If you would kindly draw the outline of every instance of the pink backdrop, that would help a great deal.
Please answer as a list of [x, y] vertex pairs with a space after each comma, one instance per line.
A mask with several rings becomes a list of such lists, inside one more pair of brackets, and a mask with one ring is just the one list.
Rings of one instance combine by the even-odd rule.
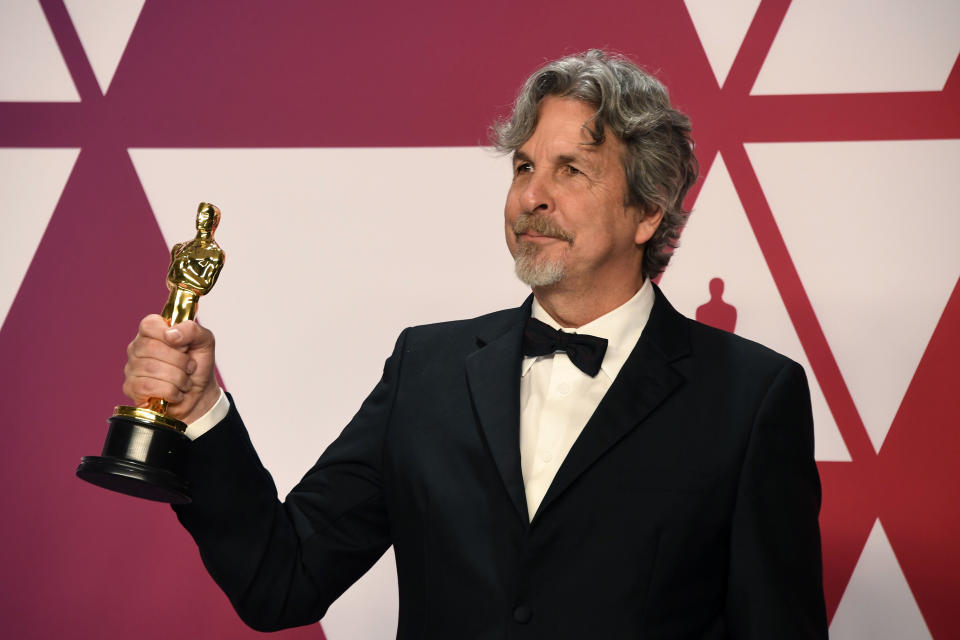
[[[897, 2], [737, 1], [454, 2], [163, 1], [107, 2], [8, 0], [0, 12], [0, 243], [0, 344], [4, 457], [0, 634], [10, 638], [251, 637], [202, 568], [195, 546], [167, 508], [85, 486], [72, 475], [81, 456], [99, 453], [112, 405], [119, 403], [125, 347], [142, 316], [161, 308], [168, 244], [188, 237], [195, 203], [208, 198], [225, 211], [221, 241], [231, 259], [201, 315], [216, 321], [222, 378], [252, 415], [271, 416], [272, 384], [331, 423], [307, 434], [274, 426], [253, 432], [258, 447], [285, 492], [372, 386], [395, 335], [407, 324], [480, 313], [523, 299], [500, 241], [500, 208], [507, 178], [500, 161], [481, 149], [489, 122], [505, 113], [523, 77], [546, 59], [600, 45], [622, 52], [658, 74], [693, 121], [703, 177], [689, 198], [696, 208], [675, 264], [662, 279], [665, 291], [689, 315], [708, 299], [708, 279], [724, 277], [725, 299], [739, 309], [737, 330], [800, 359], [815, 387], [827, 604], [834, 638], [957, 637], [955, 608], [960, 599], [960, 489], [960, 395], [956, 393], [960, 337], [958, 169], [960, 165], [960, 13], [950, 2], [918, 2], [905, 14]], [[388, 558], [325, 624], [328, 637], [393, 637], [397, 607]], [[299, 277], [278, 294], [280, 308], [251, 321], [248, 302], [261, 285], [257, 257], [287, 223], [296, 229]], [[302, 391], [281, 372], [317, 355], [311, 332], [329, 315], [364, 326], [378, 342], [372, 354], [338, 353], [310, 367]], [[323, 637], [319, 628], [284, 631], [286, 637]]]

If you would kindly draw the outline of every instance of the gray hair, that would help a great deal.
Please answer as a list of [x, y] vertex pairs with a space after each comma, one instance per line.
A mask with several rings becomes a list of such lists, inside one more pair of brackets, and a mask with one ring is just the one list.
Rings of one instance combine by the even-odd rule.
[[597, 109], [589, 125], [584, 126], [596, 146], [603, 143], [607, 127], [625, 143], [623, 163], [627, 179], [626, 205], [638, 207], [645, 215], [662, 211], [663, 216], [658, 228], [645, 247], [642, 268], [645, 277], [654, 278], [663, 271], [678, 243], [680, 232], [690, 213], [683, 209], [683, 198], [698, 176], [698, 165], [693, 149], [689, 117], [671, 107], [667, 90], [657, 79], [621, 55], [592, 50], [547, 63], [528, 78], [514, 104], [512, 117], [493, 124], [491, 134], [493, 145], [503, 153], [515, 152], [532, 135], [537, 125], [539, 104], [546, 96], [573, 97]]

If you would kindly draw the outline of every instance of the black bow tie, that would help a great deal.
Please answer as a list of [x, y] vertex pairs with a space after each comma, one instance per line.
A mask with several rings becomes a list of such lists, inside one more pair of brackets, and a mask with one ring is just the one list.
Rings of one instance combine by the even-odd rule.
[[568, 333], [554, 329], [548, 325], [532, 317], [528, 319], [525, 329], [522, 347], [523, 356], [541, 356], [560, 351], [566, 352], [572, 363], [589, 376], [595, 377], [599, 371], [608, 343], [606, 339], [582, 334]]

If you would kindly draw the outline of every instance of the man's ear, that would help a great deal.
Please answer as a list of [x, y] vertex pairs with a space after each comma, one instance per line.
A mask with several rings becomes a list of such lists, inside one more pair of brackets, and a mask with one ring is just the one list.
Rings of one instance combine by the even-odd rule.
[[638, 208], [635, 214], [638, 221], [635, 237], [635, 243], [639, 246], [645, 245], [653, 235], [661, 222], [663, 215], [662, 209], [659, 208], [652, 212], [645, 212]]

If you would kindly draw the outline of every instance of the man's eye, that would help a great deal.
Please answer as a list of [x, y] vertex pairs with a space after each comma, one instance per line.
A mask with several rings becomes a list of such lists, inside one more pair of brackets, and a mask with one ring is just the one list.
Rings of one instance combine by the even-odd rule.
[[519, 163], [515, 168], [515, 172], [516, 174], [532, 172], [533, 168], [531, 163], [524, 162], [526, 163]]
[[565, 165], [566, 169], [569, 173], [573, 175], [581, 174], [584, 173], [575, 167], [576, 166], [571, 165]]

